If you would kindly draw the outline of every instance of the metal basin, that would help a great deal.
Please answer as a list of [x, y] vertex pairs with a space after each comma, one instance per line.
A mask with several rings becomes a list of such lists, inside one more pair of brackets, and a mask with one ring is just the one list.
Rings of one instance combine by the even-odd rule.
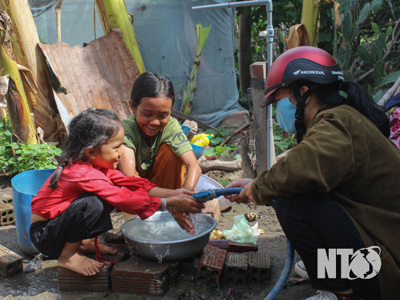
[[217, 223], [215, 219], [206, 213], [193, 214], [192, 218], [196, 231], [194, 235], [189, 234], [179, 226], [169, 212], [164, 212], [157, 212], [152, 216], [144, 220], [136, 217], [125, 223], [122, 227], [122, 232], [130, 250], [138, 254], [143, 257], [148, 258], [153, 260], [164, 261], [178, 260], [190, 257], [203, 250], [208, 242], [211, 231], [215, 229]]

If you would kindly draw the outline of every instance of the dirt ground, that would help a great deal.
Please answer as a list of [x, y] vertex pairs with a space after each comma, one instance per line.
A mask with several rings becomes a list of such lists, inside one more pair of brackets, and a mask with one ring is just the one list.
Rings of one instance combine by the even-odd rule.
[[[286, 259], [286, 239], [277, 219], [273, 208], [264, 206], [256, 206], [252, 204], [232, 204], [232, 207], [221, 213], [221, 217], [216, 228], [220, 230], [231, 229], [234, 221], [234, 216], [241, 214], [252, 213], [256, 214], [256, 219], [248, 224], [252, 226], [258, 222], [258, 228], [264, 231], [257, 239], [258, 251], [267, 252], [271, 257], [271, 279], [262, 284], [252, 284], [244, 287], [236, 286], [206, 286], [197, 284], [192, 276], [181, 274], [175, 286], [170, 287], [162, 299], [257, 299], [264, 299], [274, 286], [280, 275]], [[59, 291], [57, 279], [57, 260], [45, 260], [41, 262], [41, 267], [32, 272], [23, 272], [0, 281], [0, 299], [124, 299], [159, 299], [162, 297], [154, 297], [139, 295], [93, 292]], [[25, 255], [18, 247], [16, 228], [13, 224], [7, 226], [0, 226], [0, 244], [15, 252], [24, 258], [24, 268], [32, 265], [33, 257]], [[308, 281], [294, 285], [287, 284], [275, 299], [303, 299], [315, 293]], [[224, 178], [230, 181], [242, 176], [241, 171], [232, 172], [212, 171], [205, 174], [212, 179]], [[10, 187], [9, 178], [0, 182], [0, 194]], [[291, 277], [298, 277], [292, 269]], [[295, 254], [295, 262], [299, 260], [299, 255]]]

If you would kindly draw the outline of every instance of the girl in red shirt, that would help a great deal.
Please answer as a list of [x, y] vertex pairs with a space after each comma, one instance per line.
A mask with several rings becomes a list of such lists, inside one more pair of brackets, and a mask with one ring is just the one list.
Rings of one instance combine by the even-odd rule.
[[[130, 214], [137, 214], [143, 219], [150, 217], [156, 210], [175, 209], [174, 216], [180, 226], [190, 232], [194, 232], [194, 227], [190, 221], [188, 213], [198, 213], [205, 205], [195, 201], [192, 196], [193, 192], [185, 189], [171, 190], [158, 187], [144, 178], [126, 176], [116, 169], [121, 155], [121, 146], [123, 142], [124, 132], [121, 122], [112, 111], [100, 109], [89, 109], [74, 117], [68, 127], [69, 134], [63, 154], [64, 161], [42, 187], [32, 200], [31, 207], [32, 216], [30, 234], [32, 242], [40, 252], [52, 258], [58, 258], [59, 266], [66, 268], [86, 276], [96, 275], [104, 263], [85, 257], [84, 253], [94, 252], [95, 246], [92, 238], [111, 229], [110, 209], [115, 208]], [[114, 254], [117, 250], [105, 245], [99, 245], [100, 254]]]

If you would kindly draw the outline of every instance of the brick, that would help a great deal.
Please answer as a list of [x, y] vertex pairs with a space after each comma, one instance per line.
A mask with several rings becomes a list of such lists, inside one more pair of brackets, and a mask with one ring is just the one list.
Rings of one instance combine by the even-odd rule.
[[211, 215], [218, 223], [220, 216], [221, 218], [221, 213], [219, 203], [219, 199], [217, 198], [214, 199], [206, 202], [204, 212]]
[[84, 276], [65, 268], [59, 267], [57, 268], [59, 289], [61, 291], [87, 291], [102, 292], [106, 292], [110, 290], [109, 278], [109, 274], [111, 269], [113, 265], [109, 264], [100, 269], [100, 272], [93, 276]]
[[218, 284], [221, 276], [227, 252], [225, 249], [221, 249], [217, 247], [207, 244], [203, 251], [202, 255], [200, 259], [199, 264], [196, 275], [196, 283], [201, 284], [207, 283], [214, 284], [214, 283]]
[[1, 189], [0, 196], [0, 202], [4, 202], [2, 203], [13, 205], [13, 199], [12, 192], [12, 188], [8, 187], [7, 188]]
[[23, 258], [14, 252], [10, 250], [2, 245], [0, 245], [0, 278], [6, 278], [18, 273], [22, 271], [23, 269]]
[[132, 256], [126, 261], [118, 263], [111, 272], [111, 288], [113, 292], [129, 293], [136, 294], [142, 294], [156, 296], [163, 296], [169, 288], [176, 280], [178, 263], [170, 262], [160, 263], [137, 256]]
[[223, 271], [223, 282], [229, 285], [237, 285], [244, 286], [247, 284], [248, 274], [248, 253], [238, 253], [228, 252], [225, 261], [225, 265]]
[[10, 225], [14, 223], [15, 221], [14, 209], [12, 205], [4, 203], [5, 202], [0, 202], [0, 226]]
[[249, 254], [249, 261], [248, 282], [251, 283], [262, 283], [271, 278], [271, 261], [270, 256], [268, 253], [264, 252], [252, 252], [250, 253]]

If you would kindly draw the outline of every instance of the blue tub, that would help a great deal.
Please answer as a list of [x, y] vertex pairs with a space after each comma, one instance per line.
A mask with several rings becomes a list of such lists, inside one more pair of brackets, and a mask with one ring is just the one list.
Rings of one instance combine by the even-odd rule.
[[192, 148], [197, 159], [199, 159], [202, 155], [206, 148], [207, 147], [200, 146], [193, 144], [191, 144]]
[[19, 246], [23, 252], [30, 255], [34, 255], [39, 253], [31, 241], [29, 232], [31, 220], [31, 201], [41, 187], [54, 171], [56, 169], [43, 169], [41, 170], [31, 170], [23, 172], [13, 177], [11, 181], [12, 185], [13, 201], [14, 210], [16, 222], [17, 238]]

